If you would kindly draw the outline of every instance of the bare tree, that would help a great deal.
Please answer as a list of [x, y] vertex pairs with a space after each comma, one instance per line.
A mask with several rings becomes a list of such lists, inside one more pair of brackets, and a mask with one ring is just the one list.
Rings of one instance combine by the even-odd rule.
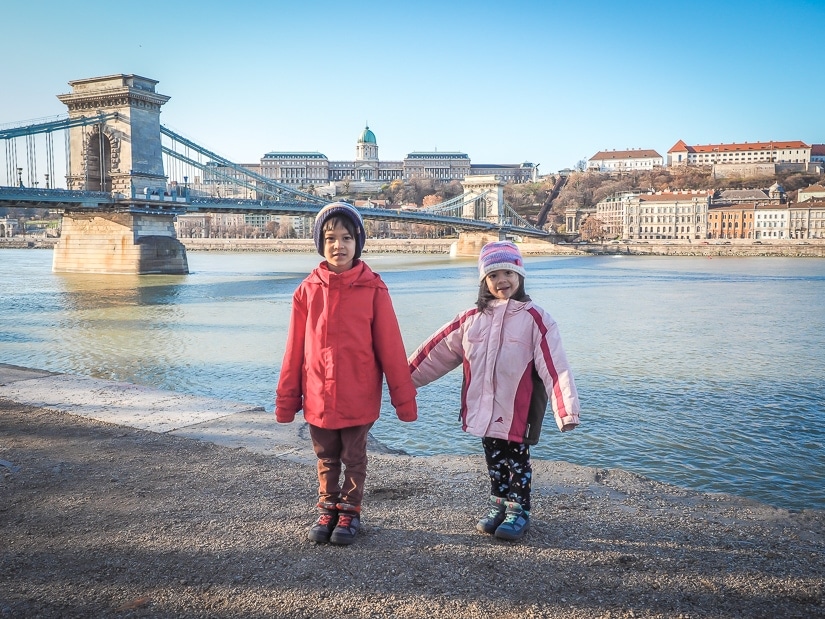
[[580, 227], [580, 234], [582, 239], [586, 241], [596, 240], [600, 240], [604, 238], [605, 230], [604, 222], [597, 218], [591, 216], [584, 221]]

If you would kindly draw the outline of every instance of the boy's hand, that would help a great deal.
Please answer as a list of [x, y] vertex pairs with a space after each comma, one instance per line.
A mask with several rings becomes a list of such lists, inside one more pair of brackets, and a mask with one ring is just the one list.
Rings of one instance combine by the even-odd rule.
[[283, 409], [276, 408], [275, 413], [276, 421], [279, 423], [289, 423], [295, 420], [295, 412], [290, 412]]
[[398, 406], [396, 410], [397, 417], [404, 422], [412, 422], [417, 420], [417, 406], [415, 400]]

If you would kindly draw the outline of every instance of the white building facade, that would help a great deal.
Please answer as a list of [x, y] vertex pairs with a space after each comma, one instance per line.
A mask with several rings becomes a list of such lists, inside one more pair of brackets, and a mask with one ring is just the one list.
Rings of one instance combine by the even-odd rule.
[[697, 165], [710, 166], [720, 164], [736, 164], [779, 163], [808, 164], [811, 160], [811, 146], [801, 141], [789, 141], [696, 145], [688, 145], [680, 139], [667, 153], [668, 166], [689, 165]]
[[664, 165], [664, 159], [657, 151], [650, 149], [631, 149], [625, 150], [600, 151], [588, 160], [587, 169], [591, 171], [609, 172], [648, 171]]
[[760, 205], [756, 204], [754, 208], [753, 227], [753, 238], [756, 240], [779, 240], [789, 238], [789, 226], [790, 222], [788, 205]]
[[819, 185], [812, 185], [798, 191], [797, 202], [816, 201], [821, 201], [825, 200], [825, 186]]
[[661, 192], [629, 196], [623, 203], [624, 207], [624, 221], [622, 239], [650, 240], [673, 239], [705, 239], [707, 234], [707, 216], [713, 193], [709, 191], [684, 191], [682, 192]]
[[805, 201], [807, 202], [794, 204], [789, 209], [789, 237], [795, 239], [825, 239], [825, 201]]

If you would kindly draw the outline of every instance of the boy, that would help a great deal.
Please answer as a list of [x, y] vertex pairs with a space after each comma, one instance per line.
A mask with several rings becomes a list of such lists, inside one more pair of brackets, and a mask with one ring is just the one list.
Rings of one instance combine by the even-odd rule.
[[[411, 380], [400, 330], [386, 284], [359, 258], [366, 239], [362, 217], [352, 205], [338, 201], [323, 207], [315, 218], [314, 239], [318, 251], [325, 259], [300, 285], [294, 294], [287, 343], [276, 394], [275, 415], [279, 424], [293, 421], [297, 411], [303, 409], [316, 455], [319, 484], [318, 519], [309, 531], [308, 538], [317, 543], [352, 544], [359, 529], [367, 462], [366, 447], [368, 432], [379, 416], [383, 376], [387, 379], [391, 401], [400, 420], [411, 422], [417, 419], [416, 392]], [[343, 467], [343, 485], [340, 480]]]

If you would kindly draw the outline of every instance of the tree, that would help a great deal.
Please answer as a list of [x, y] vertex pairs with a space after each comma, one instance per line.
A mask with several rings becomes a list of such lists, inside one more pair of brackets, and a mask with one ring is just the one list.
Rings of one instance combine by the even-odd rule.
[[587, 241], [596, 240], [600, 240], [604, 238], [604, 222], [595, 217], [591, 216], [584, 221], [580, 227], [580, 235], [583, 240]]

